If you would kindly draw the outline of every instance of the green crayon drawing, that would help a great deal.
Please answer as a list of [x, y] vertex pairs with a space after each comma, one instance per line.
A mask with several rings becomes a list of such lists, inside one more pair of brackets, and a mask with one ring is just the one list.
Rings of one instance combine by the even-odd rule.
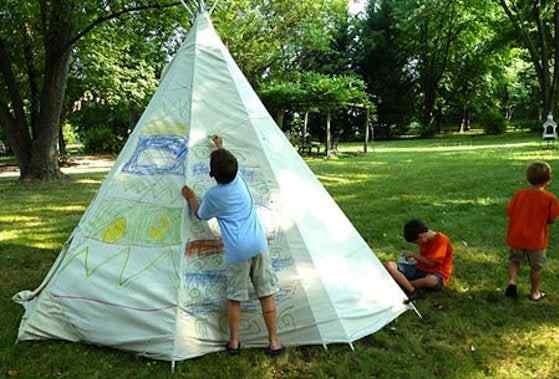
[[[74, 253], [66, 257], [57, 275], [59, 275], [73, 263], [78, 262], [83, 265], [85, 279], [91, 279], [99, 269], [107, 265], [120, 266], [120, 269], [115, 268], [114, 273], [118, 273], [115, 284], [120, 287], [125, 286], [138, 278], [143, 274], [152, 269], [156, 269], [160, 265], [166, 269], [171, 266], [173, 269], [169, 276], [169, 280], [174, 288], [178, 288], [180, 281], [177, 257], [181, 257], [177, 249], [166, 248], [160, 251], [150, 260], [138, 269], [133, 270], [129, 267], [129, 263], [133, 258], [136, 253], [132, 247], [126, 247], [112, 250], [111, 252], [101, 253], [97, 250], [97, 252], [93, 253], [91, 248], [86, 244], [76, 248]], [[108, 255], [98, 263], [92, 263], [91, 258], [92, 254], [104, 254]], [[170, 260], [170, 262], [162, 262], [162, 260]], [[111, 270], [102, 269], [106, 273]]]
[[152, 204], [120, 199], [104, 199], [104, 201], [99, 201], [80, 225], [81, 232], [89, 238], [112, 244], [124, 246], [172, 246], [181, 244], [181, 228], [183, 209], [163, 207]]

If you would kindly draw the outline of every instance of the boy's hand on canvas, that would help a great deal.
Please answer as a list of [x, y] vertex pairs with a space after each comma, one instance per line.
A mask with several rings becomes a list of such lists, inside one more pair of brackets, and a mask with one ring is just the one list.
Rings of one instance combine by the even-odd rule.
[[189, 200], [196, 197], [195, 193], [189, 187], [185, 185], [182, 189], [181, 191], [183, 196], [186, 200]]
[[222, 137], [218, 136], [219, 135], [215, 135], [212, 137], [212, 141], [216, 147], [216, 148], [220, 149], [223, 148], [223, 141]]

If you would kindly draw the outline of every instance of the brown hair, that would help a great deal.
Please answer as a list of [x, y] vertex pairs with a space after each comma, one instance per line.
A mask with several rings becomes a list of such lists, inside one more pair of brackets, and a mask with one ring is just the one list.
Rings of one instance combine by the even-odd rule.
[[233, 181], [237, 175], [238, 167], [238, 163], [236, 159], [232, 153], [225, 149], [221, 148], [212, 152], [210, 158], [210, 176], [215, 178], [216, 181], [220, 184], [227, 184]]
[[549, 164], [542, 161], [537, 161], [539, 162], [534, 162], [530, 164], [527, 170], [527, 179], [529, 183], [535, 186], [543, 185], [549, 182], [551, 178], [551, 168]]
[[419, 235], [428, 231], [427, 225], [422, 221], [418, 219], [412, 219], [405, 224], [403, 232], [404, 237], [407, 242], [415, 243], [419, 239]]

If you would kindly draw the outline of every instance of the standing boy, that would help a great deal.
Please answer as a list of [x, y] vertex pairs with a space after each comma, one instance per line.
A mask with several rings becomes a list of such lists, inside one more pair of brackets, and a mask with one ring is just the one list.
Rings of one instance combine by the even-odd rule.
[[249, 281], [253, 285], [260, 301], [266, 326], [268, 331], [269, 345], [266, 351], [269, 355], [277, 355], [284, 351], [277, 334], [277, 314], [274, 295], [277, 291], [275, 275], [272, 270], [265, 233], [257, 216], [251, 195], [246, 184], [238, 173], [238, 162], [232, 153], [223, 148], [223, 140], [216, 136], [212, 139], [217, 149], [212, 152], [210, 158], [210, 176], [216, 180], [217, 186], [208, 189], [200, 205], [195, 194], [188, 186], [183, 186], [182, 193], [189, 204], [194, 215], [203, 221], [216, 217], [223, 237], [227, 279], [226, 289], [228, 321], [230, 332], [230, 338], [226, 346], [227, 352], [235, 354], [240, 351], [240, 324], [241, 302], [249, 300]]
[[447, 285], [453, 270], [453, 249], [448, 237], [442, 233], [434, 231], [429, 229], [426, 224], [419, 220], [412, 220], [405, 224], [403, 233], [406, 241], [418, 245], [419, 253], [405, 252], [406, 258], [415, 260], [415, 264], [400, 265], [393, 261], [389, 261], [384, 264], [389, 273], [396, 281], [407, 293], [410, 300], [417, 298], [418, 290], [425, 288], [438, 290]]
[[547, 247], [549, 238], [548, 227], [559, 215], [559, 205], [556, 196], [546, 190], [551, 180], [551, 167], [545, 162], [534, 162], [527, 168], [527, 179], [531, 186], [517, 192], [508, 204], [507, 213], [509, 219], [507, 233], [507, 243], [510, 248], [509, 263], [508, 269], [509, 273], [509, 282], [505, 292], [506, 297], [517, 298], [517, 277], [521, 262], [527, 259], [531, 268], [531, 287], [529, 299], [533, 301], [538, 301], [544, 298], [545, 294], [540, 289], [541, 271], [545, 262], [545, 251]]

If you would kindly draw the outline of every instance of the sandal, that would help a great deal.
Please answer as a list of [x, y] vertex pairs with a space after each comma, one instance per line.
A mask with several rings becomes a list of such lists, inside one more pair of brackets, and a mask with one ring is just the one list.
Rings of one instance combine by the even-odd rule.
[[230, 355], [239, 355], [240, 353], [241, 346], [240, 341], [237, 348], [234, 348], [230, 347], [229, 342], [225, 345], [226, 352]]
[[506, 289], [505, 292], [505, 296], [507, 297], [516, 299], [518, 297], [517, 286], [513, 284], [509, 284]]
[[269, 345], [265, 350], [266, 355], [270, 356], [271, 357], [276, 357], [284, 353], [285, 351], [285, 347], [283, 346], [278, 349], [272, 349]]
[[531, 294], [528, 296], [530, 300], [534, 302], [538, 302], [542, 300], [546, 295], [544, 292], [540, 292], [538, 297], [536, 298], [534, 298]]

